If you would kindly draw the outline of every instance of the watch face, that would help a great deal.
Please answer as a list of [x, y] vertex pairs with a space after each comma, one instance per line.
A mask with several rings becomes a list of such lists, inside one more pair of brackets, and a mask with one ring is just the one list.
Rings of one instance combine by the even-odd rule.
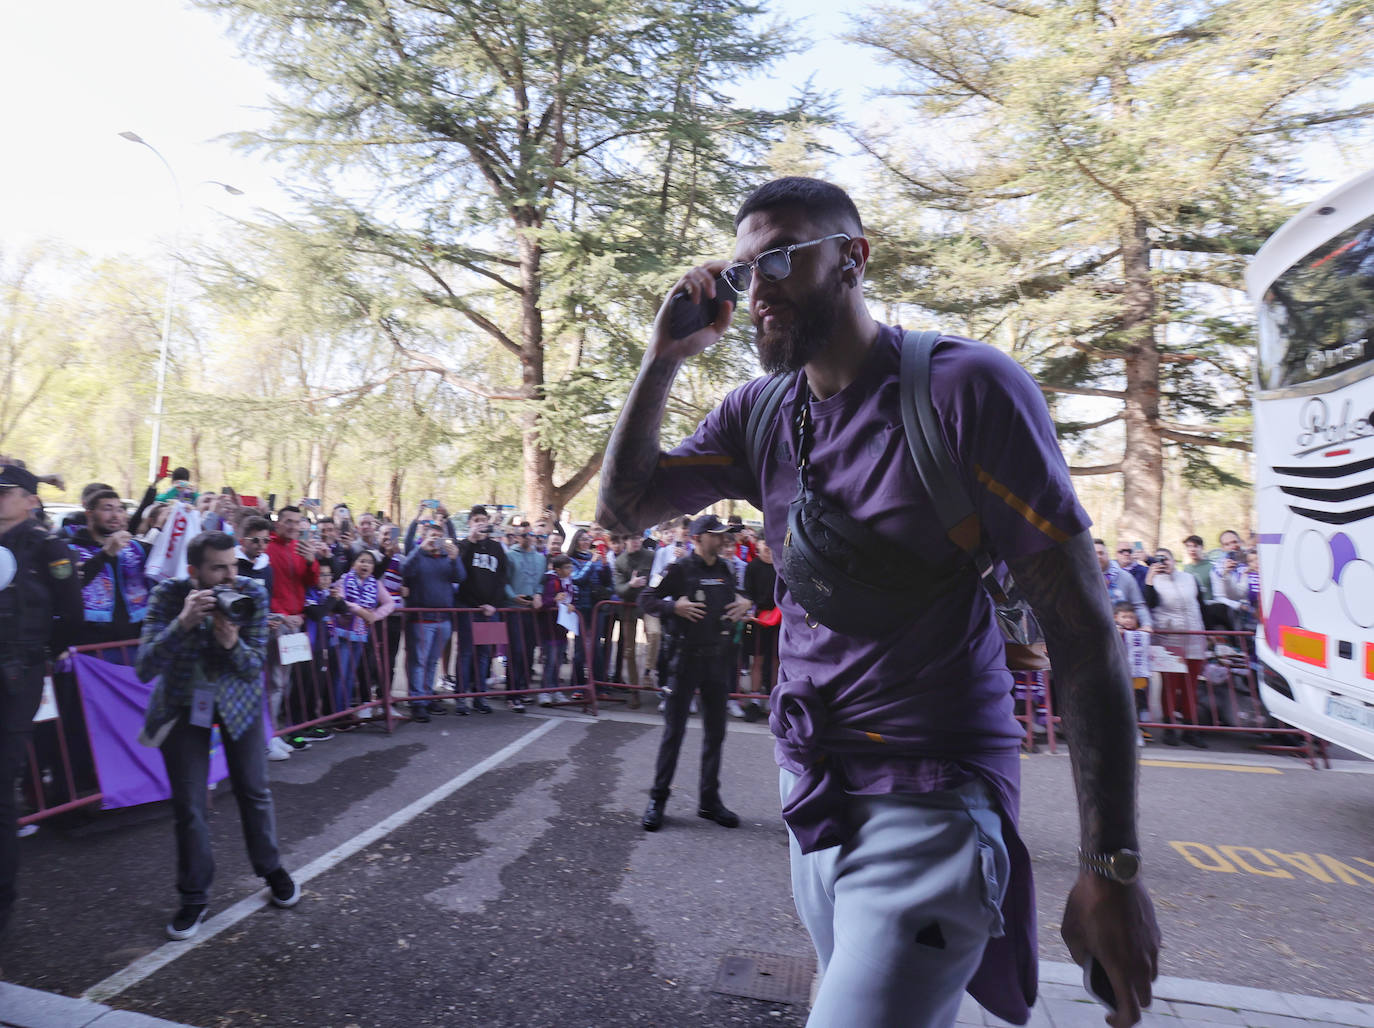
[[1140, 867], [1140, 860], [1138, 855], [1130, 851], [1123, 850], [1112, 853], [1108, 859], [1113, 878], [1123, 882], [1130, 882], [1138, 875]]

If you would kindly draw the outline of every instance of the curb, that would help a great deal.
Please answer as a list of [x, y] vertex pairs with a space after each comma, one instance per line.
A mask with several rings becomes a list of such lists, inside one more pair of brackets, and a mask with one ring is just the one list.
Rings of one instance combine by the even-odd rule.
[[140, 1013], [117, 1009], [95, 1002], [24, 987], [0, 981], [0, 1028], [193, 1028]]
[[[1287, 993], [1199, 980], [1160, 976], [1154, 984], [1153, 995], [1155, 999], [1210, 1007], [1263, 1013], [1306, 1020], [1367, 1028], [1374, 1028], [1374, 1005], [1322, 997]], [[1083, 970], [1075, 964], [1042, 961], [1039, 966], [1039, 979], [1044, 983], [1082, 988]]]

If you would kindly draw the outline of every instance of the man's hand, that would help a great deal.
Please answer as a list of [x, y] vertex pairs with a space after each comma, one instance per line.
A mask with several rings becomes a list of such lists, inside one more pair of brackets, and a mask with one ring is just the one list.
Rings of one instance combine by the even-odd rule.
[[302, 559], [308, 563], [314, 559], [315, 553], [314, 547], [306, 539], [302, 538], [296, 541], [296, 552]]
[[299, 631], [303, 623], [303, 615], [282, 615], [283, 627], [290, 632], [294, 632]]
[[752, 601], [748, 598], [737, 594], [735, 600], [726, 607], [723, 613], [723, 619], [730, 621], [739, 621], [746, 617], [753, 605]]
[[217, 610], [214, 615], [213, 624], [213, 630], [216, 641], [225, 649], [232, 649], [237, 643], [239, 639], [239, 627], [221, 612]]
[[630, 588], [641, 588], [647, 585], [647, 579], [642, 573], [636, 572], [630, 579], [628, 584]]
[[538, 610], [542, 609], [543, 599], [541, 594], [534, 594], [531, 598], [531, 605], [534, 610]]
[[693, 601], [685, 596], [676, 599], [674, 606], [674, 613], [679, 617], [694, 622], [699, 622], [704, 618], [707, 609], [705, 604]]
[[196, 590], [192, 589], [188, 594], [178, 619], [185, 630], [193, 630], [214, 610], [215, 605], [213, 590]]
[[489, 604], [484, 604], [479, 608], [486, 617], [490, 617], [495, 614], [496, 608]]
[[669, 312], [675, 296], [685, 289], [692, 303], [701, 303], [702, 297], [716, 297], [715, 279], [729, 262], [717, 260], [692, 268], [673, 286], [656, 316], [646, 358], [663, 359], [680, 363], [703, 352], [721, 339], [728, 327], [736, 305], [736, 296], [717, 297], [722, 301], [715, 322], [702, 328], [682, 339], [671, 338]]
[[457, 543], [446, 536], [443, 540], [442, 547], [445, 554], [449, 559], [457, 559], [459, 555], [459, 549]]
[[103, 552], [111, 558], [116, 557], [121, 550], [132, 540], [131, 532], [120, 530], [115, 532], [108, 536], [102, 545]]
[[1141, 1008], [1150, 1004], [1152, 996], [1151, 984], [1157, 976], [1160, 935], [1150, 898], [1140, 880], [1128, 885], [1112, 881], [1094, 873], [1083, 870], [1070, 893], [1062, 920], [1061, 934], [1074, 962], [1082, 966], [1090, 956], [1096, 958], [1109, 978], [1117, 1001], [1116, 1011], [1107, 1017], [1107, 1023], [1117, 1028], [1128, 1028], [1141, 1020]]

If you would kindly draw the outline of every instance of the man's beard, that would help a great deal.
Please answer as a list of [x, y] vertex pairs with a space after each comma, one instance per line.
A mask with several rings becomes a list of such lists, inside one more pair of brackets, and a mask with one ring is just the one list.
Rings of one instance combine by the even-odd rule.
[[789, 304], [791, 316], [783, 327], [766, 332], [756, 325], [755, 330], [755, 344], [762, 370], [769, 374], [798, 371], [822, 353], [830, 339], [836, 320], [837, 305], [833, 297], [822, 295], [811, 295], [802, 300]]

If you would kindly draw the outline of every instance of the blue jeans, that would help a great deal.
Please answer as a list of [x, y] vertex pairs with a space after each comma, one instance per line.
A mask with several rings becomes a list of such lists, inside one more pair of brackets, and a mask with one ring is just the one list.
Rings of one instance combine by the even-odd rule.
[[459, 642], [457, 659], [459, 674], [459, 691], [463, 693], [485, 693], [492, 655], [492, 646], [474, 647], [472, 625], [474, 621], [492, 622], [501, 620], [499, 613], [488, 617], [478, 611], [471, 613], [461, 613], [456, 616]]
[[[846, 1028], [853, 1025], [953, 1025], [963, 992], [978, 966], [988, 939], [1003, 934], [1000, 906], [1007, 884], [1010, 864], [998, 813], [987, 785], [979, 779], [956, 789], [919, 795], [861, 795], [846, 797], [857, 830], [847, 843], [804, 854], [789, 831], [792, 885], [796, 906], [816, 949], [822, 978], [807, 1028]], [[780, 790], [785, 803], [796, 779], [789, 771], [780, 770]]]
[[[207, 785], [212, 730], [191, 725], [187, 714], [182, 714], [161, 745], [161, 751], [171, 786], [177, 854], [177, 888], [183, 904], [206, 904], [215, 869], [207, 821], [208, 794]], [[220, 730], [232, 787], [237, 802], [248, 853], [254, 873], [263, 878], [280, 866], [273, 806], [268, 782], [265, 733], [262, 719], [255, 718], [239, 740], [231, 739], [226, 731]]]
[[536, 614], [532, 611], [522, 611], [507, 615], [509, 643], [507, 649], [507, 688], [513, 691], [523, 690], [529, 687], [531, 669], [533, 664], [536, 638]]
[[336, 652], [337, 660], [333, 682], [334, 712], [340, 712], [353, 706], [352, 700], [357, 672], [366, 643], [344, 638], [340, 638], [337, 643]]
[[[452, 625], [447, 615], [441, 615], [441, 620], [433, 621], [412, 620], [407, 627], [407, 674], [411, 698], [433, 696], [433, 684], [437, 667], [452, 634]], [[412, 615], [413, 619], [422, 615]]]

